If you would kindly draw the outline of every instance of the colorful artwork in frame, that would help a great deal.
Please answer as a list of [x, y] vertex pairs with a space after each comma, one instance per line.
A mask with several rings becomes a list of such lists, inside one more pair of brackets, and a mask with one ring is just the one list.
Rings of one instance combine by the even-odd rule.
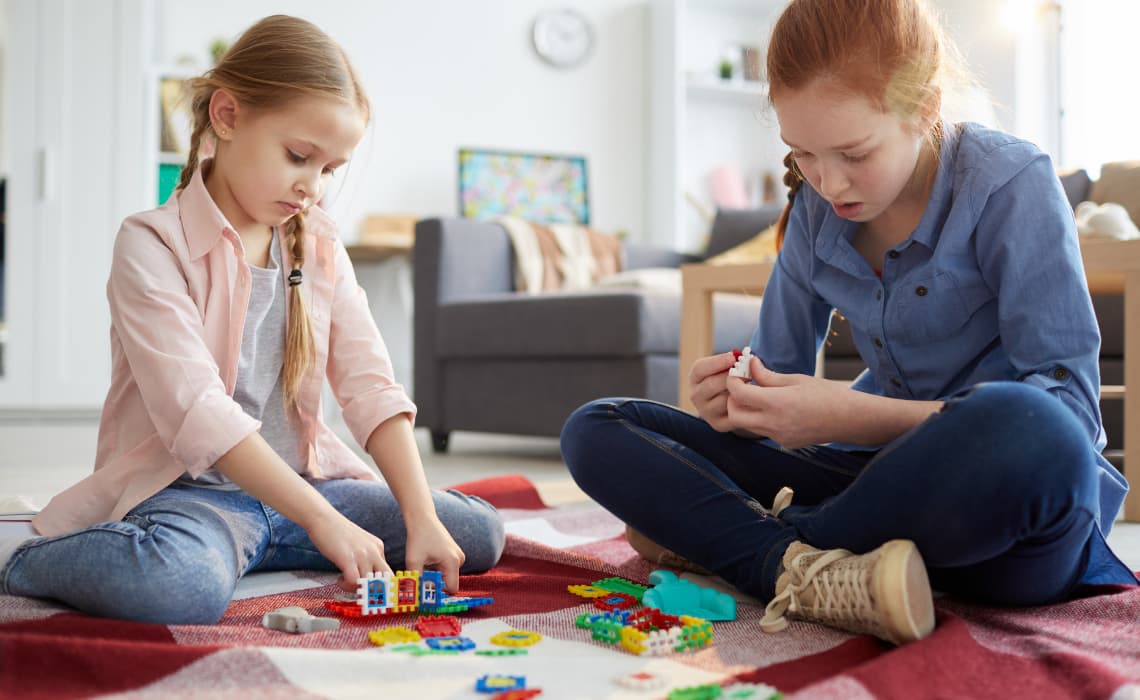
[[468, 149], [459, 149], [459, 202], [461, 215], [468, 218], [483, 220], [500, 216], [514, 216], [538, 223], [571, 223], [587, 225], [590, 221], [586, 159], [580, 156], [574, 156]]

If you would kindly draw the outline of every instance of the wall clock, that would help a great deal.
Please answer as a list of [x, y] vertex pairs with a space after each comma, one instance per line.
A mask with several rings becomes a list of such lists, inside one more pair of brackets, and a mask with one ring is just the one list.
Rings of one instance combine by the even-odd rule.
[[572, 68], [582, 64], [591, 53], [595, 39], [593, 25], [583, 13], [570, 8], [559, 8], [540, 13], [535, 19], [532, 32], [535, 52], [550, 65], [560, 68]]

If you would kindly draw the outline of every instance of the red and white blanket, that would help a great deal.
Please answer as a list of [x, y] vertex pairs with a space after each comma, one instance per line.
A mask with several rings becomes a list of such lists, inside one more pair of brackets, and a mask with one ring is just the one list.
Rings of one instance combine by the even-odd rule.
[[[622, 525], [594, 504], [546, 508], [531, 484], [520, 477], [501, 477], [462, 486], [498, 505], [509, 523], [508, 547], [500, 565], [487, 574], [461, 578], [461, 594], [494, 597], [494, 604], [459, 614], [465, 635], [485, 649], [492, 634], [511, 629], [539, 632], [544, 638], [524, 656], [480, 656], [468, 651], [454, 656], [418, 656], [370, 645], [366, 632], [383, 627], [413, 625], [412, 614], [342, 620], [338, 630], [299, 635], [267, 630], [261, 624], [263, 613], [295, 604], [318, 616], [331, 615], [322, 605], [336, 593], [332, 574], [307, 572], [256, 576], [245, 580], [222, 620], [213, 626], [163, 626], [101, 619], [78, 614], [50, 602], [0, 596], [0, 698], [104, 698], [156, 699], [214, 697], [271, 698], [415, 698], [419, 700], [488, 698], [475, 690], [476, 679], [486, 674], [525, 676], [527, 687], [543, 689], [539, 698], [586, 700], [598, 698], [664, 698], [670, 689], [713, 683], [753, 682], [773, 686], [790, 698], [1113, 698], [1140, 698], [1140, 587], [1103, 588], [1061, 605], [1008, 611], [939, 599], [937, 630], [927, 639], [901, 648], [796, 620], [781, 634], [760, 632], [761, 605], [740, 597], [737, 620], [714, 624], [712, 646], [666, 657], [637, 656], [591, 638], [573, 623], [590, 603], [567, 592], [567, 587], [615, 575], [644, 583], [652, 567], [637, 557], [621, 535]], [[615, 679], [641, 670], [663, 678], [668, 686], [653, 691], [625, 689]]]

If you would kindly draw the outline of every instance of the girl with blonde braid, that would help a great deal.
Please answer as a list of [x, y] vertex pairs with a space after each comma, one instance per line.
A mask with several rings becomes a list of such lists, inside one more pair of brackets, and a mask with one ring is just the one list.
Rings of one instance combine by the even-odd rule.
[[[790, 201], [778, 226], [779, 251], [751, 342], [750, 379], [729, 375], [735, 359], [729, 352], [700, 359], [690, 368], [689, 390], [699, 416], [650, 401], [604, 398], [578, 409], [563, 426], [562, 452], [573, 475], [586, 492], [626, 522], [632, 546], [651, 561], [710, 570], [768, 604], [760, 628], [778, 633], [792, 616], [901, 644], [929, 636], [936, 626], [931, 586], [963, 599], [1024, 607], [1064, 600], [1083, 584], [1136, 584], [1136, 576], [1112, 553], [1105, 540], [1128, 486], [1101, 453], [1106, 443], [1099, 407], [1099, 332], [1084, 276], [1072, 212], [1048, 156], [1026, 141], [973, 123], [948, 123], [939, 116], [953, 51], [921, 0], [792, 0], [773, 27], [767, 58], [769, 94], [789, 156]], [[866, 369], [851, 385], [814, 376], [816, 358], [836, 309], [846, 318]]]
[[[346, 165], [371, 116], [364, 90], [344, 51], [322, 31], [305, 20], [273, 15], [249, 27], [215, 67], [191, 82], [193, 125], [191, 155], [177, 191], [164, 206], [127, 218], [118, 233], [107, 291], [112, 319], [113, 377], [102, 415], [94, 473], [54, 498], [32, 522], [40, 537], [0, 546], [0, 592], [57, 599], [89, 614], [163, 623], [212, 623], [221, 618], [240, 576], [253, 571], [302, 568], [338, 570], [345, 590], [354, 590], [359, 576], [396, 569], [439, 568], [449, 591], [457, 590], [459, 573], [484, 571], [496, 564], [505, 540], [501, 520], [489, 503], [457, 492], [429, 490], [412, 431], [415, 407], [393, 376], [391, 362], [332, 219], [317, 206], [335, 170]], [[383, 479], [359, 459], [322, 421], [321, 392], [327, 379], [350, 429], [375, 463]]]

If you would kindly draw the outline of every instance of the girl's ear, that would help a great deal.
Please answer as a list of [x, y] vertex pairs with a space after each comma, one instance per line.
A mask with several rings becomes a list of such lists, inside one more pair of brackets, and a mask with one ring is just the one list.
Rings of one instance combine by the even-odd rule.
[[217, 88], [210, 97], [209, 112], [211, 125], [219, 140], [229, 141], [235, 128], [240, 105], [231, 93], [223, 88]]

